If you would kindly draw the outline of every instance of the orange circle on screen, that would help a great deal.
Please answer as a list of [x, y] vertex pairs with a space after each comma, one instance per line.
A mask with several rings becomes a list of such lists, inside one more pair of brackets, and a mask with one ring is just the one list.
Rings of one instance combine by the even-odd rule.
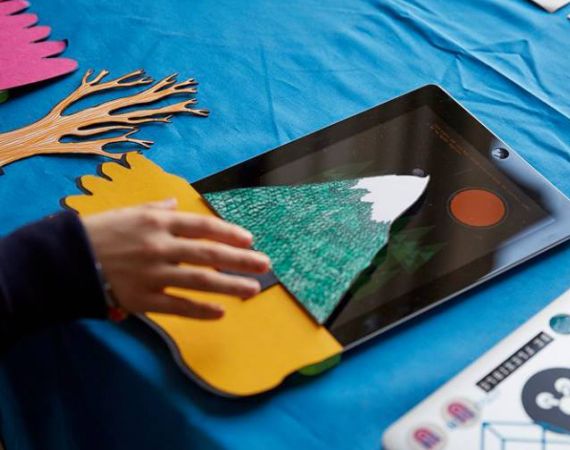
[[497, 195], [489, 191], [482, 189], [466, 189], [456, 193], [452, 198], [449, 206], [451, 214], [455, 219], [463, 224], [474, 227], [487, 227], [495, 225], [502, 221], [506, 213], [506, 207], [504, 201]]

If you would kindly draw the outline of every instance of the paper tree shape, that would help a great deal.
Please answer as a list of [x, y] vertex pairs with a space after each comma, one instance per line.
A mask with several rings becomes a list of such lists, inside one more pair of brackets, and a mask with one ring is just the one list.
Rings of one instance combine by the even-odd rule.
[[28, 1], [18, 0], [0, 0], [0, 90], [5, 90], [45, 80], [66, 74], [73, 71], [77, 68], [77, 63], [72, 59], [54, 57], [63, 52], [67, 45], [65, 41], [44, 41], [52, 31], [48, 26], [35, 26], [38, 21], [37, 15], [21, 13], [29, 6]]
[[[175, 74], [167, 77], [146, 89], [129, 96], [118, 98], [69, 114], [63, 114], [71, 105], [90, 95], [107, 90], [152, 84], [154, 79], [144, 76], [143, 70], [138, 70], [113, 80], [102, 82], [109, 72], [104, 70], [91, 79], [92, 73], [90, 69], [84, 76], [80, 85], [76, 90], [54, 107], [49, 114], [35, 123], [20, 129], [0, 135], [0, 167], [21, 159], [40, 154], [88, 154], [104, 156], [119, 160], [124, 152], [107, 152], [105, 146], [127, 141], [147, 148], [153, 145], [152, 141], [136, 139], [131, 136], [139, 130], [135, 125], [153, 122], [168, 123], [173, 114], [186, 113], [204, 117], [208, 115], [208, 110], [190, 108], [198, 101], [194, 98], [184, 99], [179, 102], [156, 108], [140, 107], [175, 96], [193, 94], [197, 92], [195, 79], [190, 79], [177, 83]], [[63, 137], [74, 137], [79, 139], [72, 142], [62, 142]], [[107, 136], [91, 140], [87, 138], [103, 134]]]
[[360, 272], [369, 266], [374, 257], [387, 243], [391, 224], [404, 212], [417, 201], [427, 186], [428, 178], [409, 176], [388, 175], [384, 176], [301, 185], [245, 188], [205, 194], [205, 198], [223, 218], [246, 228], [254, 235], [256, 248], [270, 256], [274, 273], [284, 285], [319, 323], [323, 323], [331, 314]]

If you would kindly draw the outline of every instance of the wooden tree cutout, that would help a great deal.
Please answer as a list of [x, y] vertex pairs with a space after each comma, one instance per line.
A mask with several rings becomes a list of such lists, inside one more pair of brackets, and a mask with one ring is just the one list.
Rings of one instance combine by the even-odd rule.
[[[64, 114], [65, 110], [77, 101], [98, 92], [119, 88], [152, 84], [154, 79], [144, 76], [143, 70], [138, 70], [113, 80], [102, 82], [109, 72], [104, 70], [90, 80], [93, 72], [88, 69], [77, 89], [53, 108], [51, 112], [37, 122], [16, 130], [0, 134], [0, 168], [12, 162], [36, 155], [45, 154], [85, 154], [100, 155], [119, 160], [125, 152], [107, 152], [104, 147], [114, 143], [129, 142], [149, 148], [154, 142], [131, 137], [138, 131], [137, 125], [152, 122], [169, 122], [173, 114], [184, 113], [206, 117], [209, 111], [202, 109], [192, 109], [191, 106], [198, 102], [195, 98], [188, 99], [172, 104], [154, 108], [126, 109], [138, 106], [151, 104], [179, 94], [195, 94], [197, 81], [190, 79], [177, 83], [175, 74], [167, 77], [144, 90], [129, 96], [111, 100], [96, 106], [90, 107], [71, 114]], [[120, 132], [118, 136], [102, 137], [91, 140], [86, 139], [102, 134]], [[80, 140], [73, 142], [62, 142], [63, 137], [72, 137]]]

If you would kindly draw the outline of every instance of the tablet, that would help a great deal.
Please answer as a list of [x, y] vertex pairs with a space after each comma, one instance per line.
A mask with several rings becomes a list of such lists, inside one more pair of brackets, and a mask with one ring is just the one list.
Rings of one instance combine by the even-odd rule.
[[428, 85], [328, 127], [296, 140], [195, 183], [194, 187], [202, 194], [237, 188], [303, 184], [393, 174], [430, 175], [430, 181], [422, 199], [393, 225], [388, 245], [376, 255], [371, 265], [361, 273], [325, 325], [346, 350], [481, 283], [567, 239], [570, 235], [570, 201], [559, 191], [440, 87]]

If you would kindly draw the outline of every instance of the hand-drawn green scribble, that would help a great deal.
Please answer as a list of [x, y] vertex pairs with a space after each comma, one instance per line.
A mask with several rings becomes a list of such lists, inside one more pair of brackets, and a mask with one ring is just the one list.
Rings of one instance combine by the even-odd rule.
[[402, 273], [414, 273], [418, 271], [445, 247], [445, 243], [424, 244], [423, 242], [428, 233], [433, 231], [434, 226], [405, 229], [409, 219], [404, 217], [396, 221], [391, 228], [389, 244], [375, 256], [370, 266], [374, 269], [360, 276], [351, 287], [352, 301], [358, 302], [359, 300], [376, 293], [379, 289]]

